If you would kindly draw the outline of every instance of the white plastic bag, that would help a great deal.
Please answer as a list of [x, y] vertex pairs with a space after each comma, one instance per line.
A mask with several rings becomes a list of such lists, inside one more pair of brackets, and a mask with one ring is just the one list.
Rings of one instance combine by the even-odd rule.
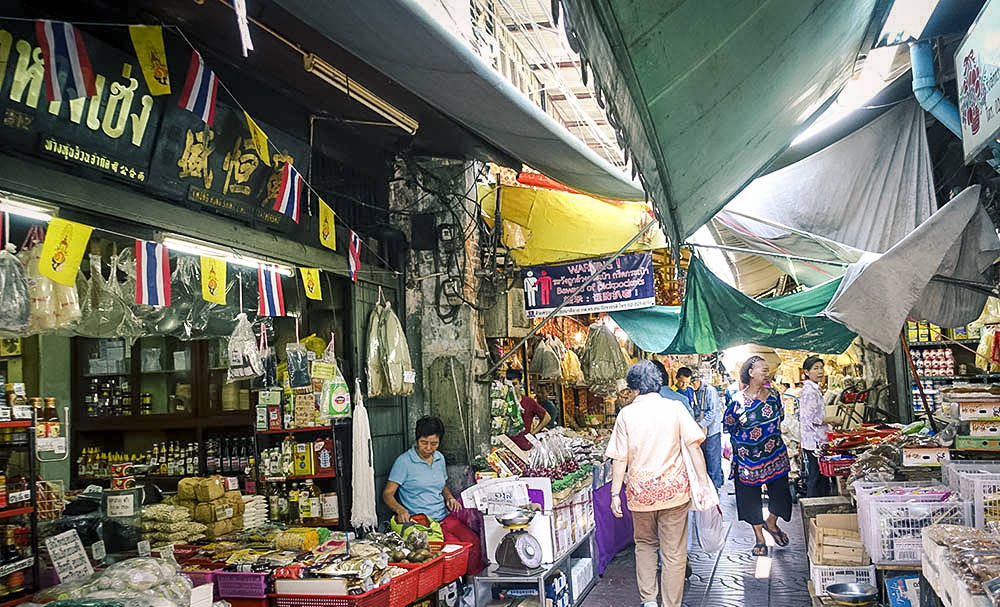
[[227, 374], [227, 382], [233, 382], [255, 377], [262, 375], [264, 371], [260, 353], [257, 342], [253, 334], [252, 328], [244, 313], [239, 313], [236, 318], [237, 324], [228, 342], [228, 356], [229, 366]]
[[693, 531], [693, 545], [706, 552], [718, 552], [724, 547], [724, 528], [721, 508], [717, 506], [708, 510], [702, 511], [690, 511], [689, 516]]

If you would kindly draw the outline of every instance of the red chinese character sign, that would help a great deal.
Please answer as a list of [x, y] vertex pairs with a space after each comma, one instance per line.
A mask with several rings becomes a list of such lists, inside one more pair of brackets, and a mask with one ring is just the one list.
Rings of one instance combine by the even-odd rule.
[[590, 260], [566, 264], [526, 267], [522, 275], [527, 317], [532, 318], [545, 316], [565, 301], [566, 305], [560, 310], [559, 315], [569, 315], [641, 308], [655, 305], [655, 289], [652, 257], [650, 253], [633, 253], [618, 257], [592, 282], [577, 295], [569, 299], [574, 291], [605, 263], [605, 259]]

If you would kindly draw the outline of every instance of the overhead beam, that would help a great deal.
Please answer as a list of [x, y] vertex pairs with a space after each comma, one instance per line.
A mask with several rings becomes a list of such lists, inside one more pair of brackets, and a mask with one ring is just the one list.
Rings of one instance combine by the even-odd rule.
[[541, 29], [553, 29], [555, 26], [549, 21], [536, 21], [538, 22], [518, 23], [513, 23], [505, 24], [508, 31], [511, 32], [519, 32], [519, 27], [523, 27], [530, 30], [534, 28]]

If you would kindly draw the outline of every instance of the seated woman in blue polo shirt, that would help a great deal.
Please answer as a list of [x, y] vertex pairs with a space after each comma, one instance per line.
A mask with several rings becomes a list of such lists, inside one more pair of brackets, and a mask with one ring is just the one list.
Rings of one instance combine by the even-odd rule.
[[415, 433], [416, 445], [396, 458], [382, 495], [386, 505], [395, 513], [394, 517], [398, 523], [408, 522], [413, 514], [423, 514], [440, 523], [446, 541], [467, 542], [473, 544], [468, 561], [467, 573], [478, 574], [484, 567], [480, 537], [453, 514], [463, 507], [454, 497], [446, 485], [447, 475], [444, 456], [438, 450], [444, 430], [441, 420], [436, 417], [423, 417], [416, 422]]

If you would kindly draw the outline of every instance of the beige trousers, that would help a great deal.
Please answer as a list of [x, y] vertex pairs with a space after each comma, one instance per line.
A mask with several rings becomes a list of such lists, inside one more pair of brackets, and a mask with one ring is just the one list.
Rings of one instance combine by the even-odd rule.
[[663, 607], [681, 607], [684, 587], [687, 553], [688, 517], [689, 503], [677, 507], [647, 512], [632, 512], [634, 531], [636, 574], [640, 597], [643, 602], [656, 601], [657, 595], [657, 583], [656, 576], [658, 553], [662, 556], [662, 567], [660, 581]]

